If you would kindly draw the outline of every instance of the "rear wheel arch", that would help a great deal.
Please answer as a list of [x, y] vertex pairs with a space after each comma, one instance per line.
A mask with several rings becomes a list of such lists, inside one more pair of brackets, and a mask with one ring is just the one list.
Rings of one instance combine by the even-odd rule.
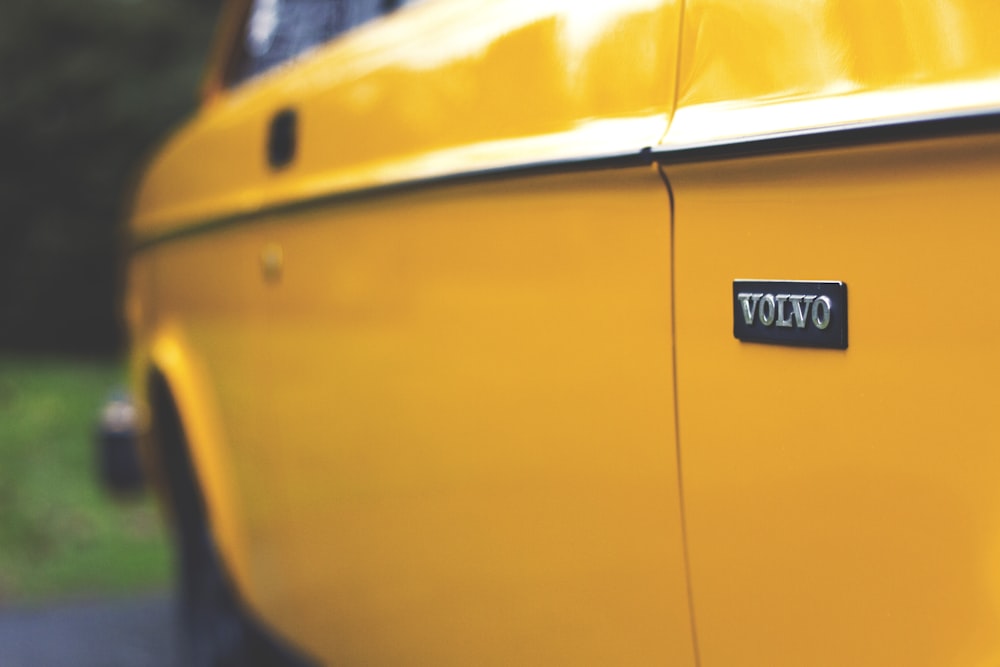
[[183, 330], [176, 326], [165, 326], [150, 337], [139, 367], [133, 372], [148, 413], [148, 435], [144, 439], [144, 452], [153, 481], [171, 511], [170, 484], [186, 484], [191, 493], [182, 506], [204, 525], [210, 526], [221, 556], [239, 587], [253, 601], [252, 581], [249, 573], [240, 500], [236, 493], [238, 487], [233, 476], [233, 463], [212, 386], [197, 353], [189, 344]]
[[153, 456], [160, 476], [162, 498], [168, 509], [174, 529], [181, 635], [185, 663], [197, 667], [224, 667], [242, 665], [281, 665], [306, 666], [313, 663], [267, 629], [246, 604], [231, 576], [217, 547], [211, 520], [188, 439], [183, 418], [173, 391], [165, 375], [154, 367], [150, 372], [147, 383]]
[[181, 531], [185, 525], [199, 524], [207, 527], [207, 510], [201, 484], [192, 458], [186, 429], [172, 389], [165, 375], [158, 368], [154, 367], [149, 371], [146, 386], [150, 416], [150, 429], [149, 448], [164, 504], [171, 513], [177, 539], [182, 540]]

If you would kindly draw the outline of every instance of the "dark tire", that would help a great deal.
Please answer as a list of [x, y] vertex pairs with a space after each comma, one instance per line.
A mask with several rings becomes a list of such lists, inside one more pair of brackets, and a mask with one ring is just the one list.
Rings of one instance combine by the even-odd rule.
[[192, 667], [268, 667], [274, 665], [304, 666], [314, 664], [300, 656], [264, 630], [245, 610], [236, 593], [216, 547], [176, 406], [162, 378], [155, 377], [152, 384], [153, 414], [158, 451], [174, 520], [180, 620], [179, 627], [182, 643], [181, 664]]
[[181, 631], [183, 635], [187, 664], [196, 667], [224, 667], [282, 665], [288, 663], [273, 652], [259, 637], [242, 612], [220, 562], [209, 533], [204, 531], [200, 539], [185, 540], [180, 566], [180, 593]]

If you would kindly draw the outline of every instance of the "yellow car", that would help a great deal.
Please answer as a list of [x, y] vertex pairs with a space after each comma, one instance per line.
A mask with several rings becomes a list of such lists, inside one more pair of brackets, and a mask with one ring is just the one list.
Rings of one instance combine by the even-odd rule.
[[1000, 664], [1000, 288], [1000, 4], [992, 0], [414, 0], [232, 0], [225, 7], [200, 109], [152, 161], [134, 201], [126, 312], [133, 336], [132, 369], [146, 428], [144, 456], [177, 528], [191, 664], [247, 664], [280, 660], [343, 665], [970, 666]]

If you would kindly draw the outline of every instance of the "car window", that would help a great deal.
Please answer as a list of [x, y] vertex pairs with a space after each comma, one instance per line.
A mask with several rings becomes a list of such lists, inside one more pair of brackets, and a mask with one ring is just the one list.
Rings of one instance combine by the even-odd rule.
[[253, 77], [295, 57], [331, 39], [337, 35], [408, 2], [401, 0], [252, 0], [244, 27], [227, 83], [232, 85]]

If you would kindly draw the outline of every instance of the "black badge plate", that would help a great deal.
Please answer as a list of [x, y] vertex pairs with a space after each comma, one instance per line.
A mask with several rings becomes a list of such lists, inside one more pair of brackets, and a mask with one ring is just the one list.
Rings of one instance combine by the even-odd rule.
[[741, 341], [821, 348], [846, 349], [848, 345], [847, 312], [847, 286], [842, 282], [834, 282], [733, 280], [733, 295], [734, 336]]

